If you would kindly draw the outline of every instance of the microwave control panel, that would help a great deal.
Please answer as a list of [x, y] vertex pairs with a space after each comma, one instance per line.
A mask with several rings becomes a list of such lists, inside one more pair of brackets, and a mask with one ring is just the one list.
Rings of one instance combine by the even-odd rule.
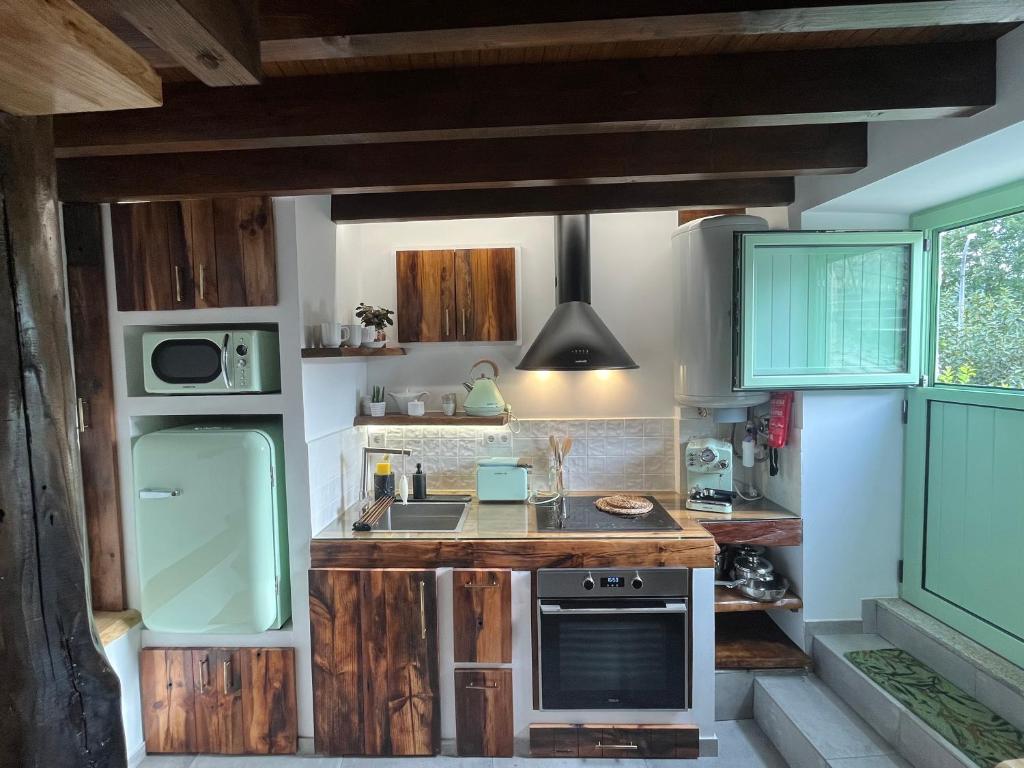
[[244, 389], [249, 385], [250, 379], [250, 373], [248, 356], [250, 340], [247, 334], [234, 334], [232, 340], [235, 344], [233, 352], [234, 361], [233, 384], [234, 388]]

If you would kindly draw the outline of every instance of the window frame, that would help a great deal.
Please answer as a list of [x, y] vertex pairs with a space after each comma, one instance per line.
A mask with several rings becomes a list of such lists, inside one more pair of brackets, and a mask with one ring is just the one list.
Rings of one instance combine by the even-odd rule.
[[1024, 390], [1020, 390], [981, 385], [939, 383], [936, 379], [938, 344], [938, 312], [939, 292], [940, 236], [943, 232], [1007, 216], [1024, 213], [1024, 179], [916, 212], [910, 216], [910, 228], [924, 231], [927, 245], [925, 265], [927, 281], [925, 307], [927, 314], [923, 327], [922, 347], [925, 357], [922, 361], [922, 372], [929, 386], [957, 391], [993, 392], [1024, 395]]

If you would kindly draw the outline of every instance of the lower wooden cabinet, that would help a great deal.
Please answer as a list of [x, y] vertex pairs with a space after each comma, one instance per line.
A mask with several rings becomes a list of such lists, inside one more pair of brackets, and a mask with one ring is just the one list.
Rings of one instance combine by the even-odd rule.
[[458, 756], [511, 757], [514, 753], [512, 669], [461, 669], [455, 671], [456, 743]]
[[377, 569], [313, 569], [309, 573], [315, 750], [324, 755], [434, 755], [440, 752], [440, 707], [438, 691], [436, 580], [433, 570]]
[[144, 735], [148, 753], [289, 754], [297, 751], [297, 729], [294, 652], [289, 648], [148, 648], [141, 651], [140, 670]]
[[456, 663], [512, 663], [511, 595], [511, 570], [472, 570], [454, 569], [453, 577], [454, 659]]
[[530, 752], [533, 757], [628, 758], [682, 758], [695, 759], [699, 757], [699, 730], [697, 726], [681, 725], [598, 725], [532, 724], [530, 728]]

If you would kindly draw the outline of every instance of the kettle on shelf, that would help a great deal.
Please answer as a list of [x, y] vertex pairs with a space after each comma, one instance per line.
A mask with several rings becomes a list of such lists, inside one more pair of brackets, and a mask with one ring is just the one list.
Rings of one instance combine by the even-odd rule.
[[488, 377], [485, 373], [481, 372], [479, 377], [470, 382], [462, 383], [468, 393], [464, 403], [464, 409], [467, 415], [474, 416], [497, 416], [506, 411], [507, 405], [496, 385], [495, 381], [499, 374], [497, 365], [491, 360], [484, 359], [474, 363], [470, 370], [471, 375], [476, 366], [487, 364], [491, 366], [493, 373], [492, 377]]

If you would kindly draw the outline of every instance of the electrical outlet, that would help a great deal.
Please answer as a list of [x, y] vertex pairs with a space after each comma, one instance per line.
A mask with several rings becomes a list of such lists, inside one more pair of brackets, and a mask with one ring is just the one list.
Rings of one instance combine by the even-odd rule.
[[497, 440], [500, 445], [507, 446], [511, 445], [511, 434], [508, 432], [502, 432], [497, 435]]
[[369, 436], [369, 443], [370, 447], [379, 448], [385, 447], [386, 432], [372, 432]]
[[493, 445], [497, 443], [497, 436], [493, 433], [488, 433], [485, 439], [488, 445]]

